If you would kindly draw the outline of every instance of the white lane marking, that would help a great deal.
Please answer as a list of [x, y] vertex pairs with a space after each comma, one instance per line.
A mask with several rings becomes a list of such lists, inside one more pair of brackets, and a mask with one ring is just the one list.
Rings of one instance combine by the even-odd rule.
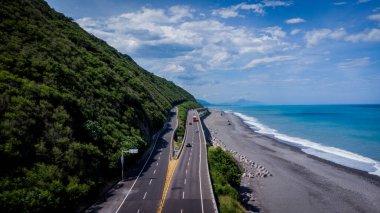
[[181, 213], [183, 213], [183, 209], [181, 209]]
[[160, 157], [157, 159], [160, 160]]
[[[203, 198], [203, 192], [201, 184], [202, 183], [201, 174], [201, 167], [202, 153], [201, 155], [202, 151], [201, 148], [202, 146], [200, 134], [199, 128], [199, 124], [197, 124], [198, 131], [199, 141], [200, 147], [199, 145], [200, 150], [199, 155], [199, 181], [200, 191], [201, 199], [202, 213], [204, 213]], [[198, 116], [198, 121], [199, 119], [199, 114]]]
[[155, 169], [153, 174], [157, 173], [156, 172], [156, 171]]
[[184, 191], [183, 194], [182, 199], [184, 199]]
[[157, 161], [156, 166], [158, 166], [158, 162]]
[[149, 183], [149, 186], [151, 184], [152, 180], [152, 178]]
[[150, 159], [152, 154], [156, 147], [158, 138], [160, 138], [161, 133], [160, 135], [158, 135], [155, 141], [155, 142], [154, 146], [147, 159], [136, 179], [132, 185], [128, 192], [121, 203], [117, 209], [115, 213], [118, 213], [121, 207], [127, 198], [131, 191], [134, 186], [138, 180], [140, 176], [145, 168]]
[[184, 180], [184, 184], [186, 184], [186, 177]]
[[190, 163], [189, 161], [187, 165], [189, 166], [189, 162]]
[[141, 212], [140, 211], [140, 209], [138, 209], [137, 213]]
[[186, 170], [186, 175], [187, 173], [187, 168]]
[[143, 199], [145, 199], [147, 194], [147, 192], [145, 192]]

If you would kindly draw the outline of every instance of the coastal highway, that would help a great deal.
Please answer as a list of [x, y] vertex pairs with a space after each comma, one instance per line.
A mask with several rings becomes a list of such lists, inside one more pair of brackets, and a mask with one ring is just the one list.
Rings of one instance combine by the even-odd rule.
[[[188, 213], [186, 212], [192, 213], [196, 212], [200, 213], [209, 212], [215, 212], [212, 200], [212, 195], [210, 189], [210, 182], [208, 177], [208, 173], [206, 149], [206, 142], [201, 134], [203, 134], [202, 127], [200, 122], [193, 122], [192, 126], [187, 123], [187, 133], [182, 153], [180, 157], [166, 196], [163, 208], [163, 212], [168, 213]], [[200, 121], [197, 110], [191, 110], [188, 114], [188, 121], [192, 121], [192, 116], [197, 116]], [[191, 147], [186, 147], [187, 143], [191, 144]]]
[[159, 206], [162, 196], [167, 171], [168, 167], [169, 155], [170, 150], [169, 145], [174, 133], [174, 130], [178, 124], [177, 123], [177, 111], [175, 108], [171, 110], [168, 120], [162, 133], [155, 142], [155, 144], [151, 152], [147, 153], [147, 157], [139, 163], [138, 168], [127, 171], [127, 180], [122, 183], [120, 188], [116, 187], [111, 189], [104, 201], [94, 205], [88, 210], [86, 212], [122, 213], [126, 212], [131, 213], [137, 213], [150, 212], [154, 213], [158, 211]]

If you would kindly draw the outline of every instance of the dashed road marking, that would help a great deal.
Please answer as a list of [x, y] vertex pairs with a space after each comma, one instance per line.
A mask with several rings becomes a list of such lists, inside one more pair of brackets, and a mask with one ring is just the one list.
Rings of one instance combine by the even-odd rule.
[[149, 185], [150, 185], [153, 179], [151, 179], [149, 183]]
[[150, 160], [154, 150], [155, 150], [157, 143], [158, 137], [159, 139], [160, 134], [156, 137], [153, 148], [144, 164], [137, 177], [133, 183], [131, 187], [128, 191], [126, 195], [117, 209], [115, 213], [118, 213], [121, 207], [124, 203], [134, 186], [138, 180], [140, 176], [145, 168], [147, 164]]
[[187, 168], [185, 172], [186, 172], [187, 175]]
[[158, 162], [157, 161], [156, 166], [158, 166]]
[[183, 198], [184, 200], [184, 196], [185, 192], [183, 192], [182, 200]]
[[145, 199], [147, 194], [147, 192], [145, 192], [143, 199]]
[[184, 180], [184, 184], [186, 184], [186, 177]]
[[140, 211], [140, 209], [138, 209], [137, 213], [141, 212]]
[[155, 169], [153, 174], [157, 173], [156, 172], [156, 171]]

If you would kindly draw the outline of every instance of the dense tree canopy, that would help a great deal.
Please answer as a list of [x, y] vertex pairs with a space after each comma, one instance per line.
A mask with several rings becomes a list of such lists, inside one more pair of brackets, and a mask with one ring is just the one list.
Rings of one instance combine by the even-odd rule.
[[171, 82], [147, 72], [137, 65], [129, 56], [120, 53], [101, 40], [86, 32], [70, 19], [54, 11], [43, 0], [1, 0], [0, 15], [0, 212], [65, 212], [75, 207], [109, 177], [115, 174], [121, 149], [131, 147], [143, 149], [147, 146], [153, 133], [161, 127], [170, 108], [175, 104], [194, 99], [192, 95]]

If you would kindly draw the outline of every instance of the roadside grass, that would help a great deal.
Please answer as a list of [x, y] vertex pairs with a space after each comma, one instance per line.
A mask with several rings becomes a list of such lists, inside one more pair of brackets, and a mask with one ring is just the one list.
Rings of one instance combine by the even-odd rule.
[[238, 212], [244, 213], [245, 211], [244, 207], [241, 204], [238, 199], [238, 188], [240, 184], [240, 180], [242, 173], [239, 168], [238, 164], [232, 156], [228, 152], [224, 151], [219, 147], [208, 147], [208, 160], [212, 181], [217, 204], [220, 212], [225, 213], [233, 212], [240, 213]]
[[174, 142], [174, 146], [175, 150], [179, 150], [180, 149], [182, 144], [182, 140], [178, 141], [175, 140]]

